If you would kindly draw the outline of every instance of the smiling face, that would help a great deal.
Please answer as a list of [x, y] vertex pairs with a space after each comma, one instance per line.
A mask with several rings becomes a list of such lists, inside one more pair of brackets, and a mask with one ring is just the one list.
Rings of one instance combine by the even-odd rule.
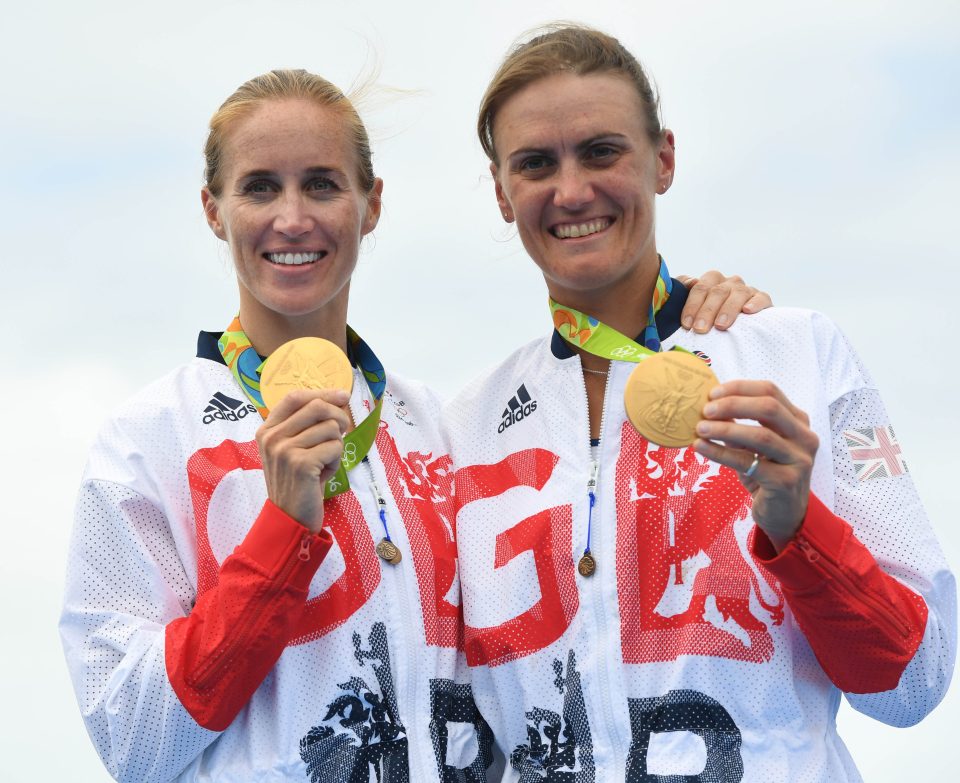
[[654, 234], [655, 196], [669, 187], [674, 171], [673, 135], [664, 130], [659, 143], [652, 142], [646, 130], [640, 99], [633, 84], [624, 77], [608, 71], [583, 75], [562, 72], [536, 80], [508, 98], [496, 113], [493, 134], [498, 163], [491, 165], [501, 211], [508, 222], [515, 221], [525, 249], [543, 273], [552, 296], [561, 303], [596, 308], [595, 304], [621, 291], [646, 291], [653, 286], [659, 266]]
[[224, 143], [222, 189], [217, 197], [204, 188], [202, 198], [207, 221], [214, 233], [229, 244], [240, 286], [241, 318], [245, 326], [265, 321], [308, 319], [345, 320], [350, 276], [356, 264], [361, 238], [375, 228], [379, 217], [382, 182], [376, 179], [372, 192], [365, 193], [359, 183], [358, 159], [348, 130], [338, 110], [301, 99], [266, 100], [230, 128]]

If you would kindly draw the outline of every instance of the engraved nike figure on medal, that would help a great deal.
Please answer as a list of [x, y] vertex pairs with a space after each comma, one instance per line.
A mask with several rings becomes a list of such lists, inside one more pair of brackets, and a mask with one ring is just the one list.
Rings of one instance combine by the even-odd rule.
[[270, 355], [264, 364], [260, 380], [260, 391], [266, 407], [272, 409], [287, 394], [298, 389], [342, 389], [350, 393], [353, 383], [353, 370], [347, 357], [341, 349], [332, 342], [319, 337], [301, 337], [283, 344]]
[[719, 383], [713, 371], [701, 360], [688, 352], [673, 350], [653, 355], [639, 363], [628, 379], [624, 393], [624, 402], [628, 418], [636, 430], [649, 441], [665, 447], [678, 448], [691, 445], [696, 438], [696, 426], [702, 417], [702, 410], [708, 399], [709, 391]]

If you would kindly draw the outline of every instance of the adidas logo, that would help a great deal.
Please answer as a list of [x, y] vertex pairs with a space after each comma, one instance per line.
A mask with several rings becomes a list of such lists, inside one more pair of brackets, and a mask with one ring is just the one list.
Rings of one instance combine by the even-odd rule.
[[498, 433], [503, 433], [505, 429], [514, 424], [531, 415], [537, 408], [537, 402], [531, 398], [528, 392], [522, 383], [514, 396], [510, 398], [502, 415], [503, 420], [498, 427]]
[[243, 418], [250, 413], [256, 413], [256, 409], [251, 403], [245, 403], [227, 396], [217, 391], [210, 400], [204, 411], [203, 424], [210, 424], [216, 420], [237, 421]]

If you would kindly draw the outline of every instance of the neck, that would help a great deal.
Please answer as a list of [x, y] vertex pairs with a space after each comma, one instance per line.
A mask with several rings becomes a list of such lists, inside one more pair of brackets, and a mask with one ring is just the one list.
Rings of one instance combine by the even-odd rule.
[[258, 301], [252, 305], [246, 300], [251, 298], [241, 288], [241, 299], [239, 315], [243, 329], [254, 348], [262, 356], [268, 356], [281, 345], [291, 340], [302, 337], [321, 337], [335, 344], [346, 353], [346, 320], [347, 300], [345, 296], [317, 311], [301, 315], [292, 316], [281, 314], [264, 307]]
[[596, 319], [630, 338], [636, 338], [647, 326], [649, 310], [659, 273], [659, 263], [633, 281], [621, 281], [607, 289], [599, 291], [586, 291], [560, 288], [548, 281], [548, 289], [552, 298], [559, 303], [571, 307]]

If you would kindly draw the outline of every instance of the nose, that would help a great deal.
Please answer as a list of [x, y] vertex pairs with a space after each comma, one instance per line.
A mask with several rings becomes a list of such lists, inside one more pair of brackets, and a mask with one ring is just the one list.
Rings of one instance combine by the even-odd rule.
[[572, 211], [578, 210], [593, 200], [595, 194], [587, 173], [581, 167], [574, 165], [568, 165], [560, 168], [555, 183], [553, 202], [555, 206]]
[[275, 231], [289, 237], [297, 237], [308, 233], [314, 228], [314, 221], [307, 204], [296, 194], [290, 194], [277, 201], [278, 210], [274, 218], [273, 227]]

